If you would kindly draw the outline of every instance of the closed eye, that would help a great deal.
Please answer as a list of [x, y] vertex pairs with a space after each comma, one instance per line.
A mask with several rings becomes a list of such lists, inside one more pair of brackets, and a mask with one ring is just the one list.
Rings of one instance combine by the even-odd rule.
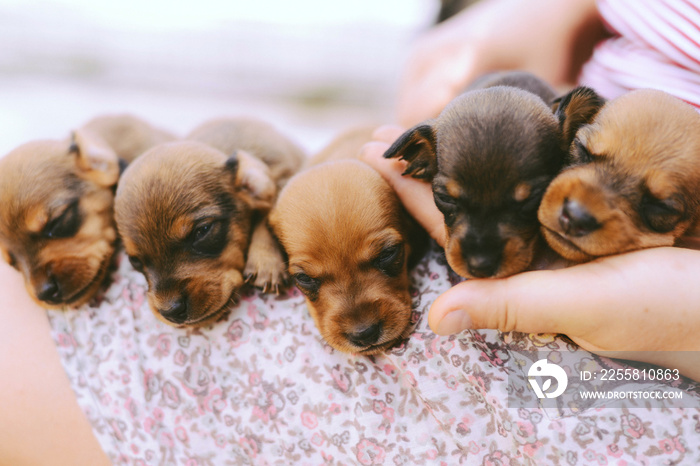
[[313, 301], [317, 299], [319, 290], [321, 285], [321, 279], [311, 277], [305, 273], [299, 272], [292, 275], [297, 286], [309, 299]]
[[227, 233], [223, 220], [212, 220], [199, 223], [193, 230], [190, 235], [191, 249], [198, 254], [208, 256], [215, 256], [221, 253], [226, 244]]
[[574, 162], [583, 164], [587, 164], [593, 162], [594, 157], [588, 149], [583, 142], [578, 139], [574, 139], [574, 145], [576, 153]]
[[63, 212], [49, 221], [42, 230], [41, 235], [46, 238], [55, 239], [72, 237], [77, 233], [81, 225], [81, 218], [79, 208], [79, 200], [77, 199], [69, 204], [63, 211]]
[[667, 233], [674, 230], [683, 217], [683, 208], [681, 203], [673, 197], [668, 199], [661, 200], [655, 198], [647, 193], [642, 200], [641, 209], [641, 215], [648, 226], [653, 230], [660, 233]]
[[404, 251], [403, 244], [400, 243], [387, 246], [376, 256], [372, 263], [374, 267], [391, 277], [394, 277], [399, 274], [403, 266], [403, 249]]

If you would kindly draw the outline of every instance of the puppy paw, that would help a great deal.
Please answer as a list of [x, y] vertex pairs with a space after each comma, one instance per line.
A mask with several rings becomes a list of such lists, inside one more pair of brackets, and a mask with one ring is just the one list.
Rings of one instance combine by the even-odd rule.
[[270, 233], [266, 225], [260, 224], [256, 226], [252, 236], [245, 268], [243, 274], [245, 281], [262, 290], [264, 293], [271, 292], [278, 294], [280, 290], [286, 288], [289, 283], [289, 276], [286, 269], [286, 264], [279, 245]]
[[279, 250], [265, 250], [259, 249], [255, 250], [251, 248], [243, 273], [246, 282], [262, 290], [263, 293], [274, 292], [276, 295], [281, 290], [287, 287], [289, 282], [289, 276], [286, 270], [286, 265], [282, 256]]

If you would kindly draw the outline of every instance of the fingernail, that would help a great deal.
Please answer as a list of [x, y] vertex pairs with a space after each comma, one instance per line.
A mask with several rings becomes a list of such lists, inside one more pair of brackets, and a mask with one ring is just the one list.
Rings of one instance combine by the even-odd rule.
[[456, 310], [447, 314], [439, 323], [435, 332], [439, 335], [449, 335], [461, 332], [463, 330], [472, 328], [472, 321], [468, 313], [463, 310]]

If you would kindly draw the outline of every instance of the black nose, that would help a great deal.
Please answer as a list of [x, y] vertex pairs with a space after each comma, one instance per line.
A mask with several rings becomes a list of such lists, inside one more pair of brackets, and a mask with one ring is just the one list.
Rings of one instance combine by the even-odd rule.
[[45, 282], [41, 286], [37, 294], [38, 299], [53, 304], [57, 304], [62, 302], [62, 293], [60, 288], [55, 278], [52, 274], [48, 274]]
[[375, 323], [370, 325], [357, 328], [353, 331], [346, 334], [347, 339], [356, 346], [361, 347], [369, 346], [375, 343], [379, 340], [382, 330], [382, 323]]
[[574, 237], [579, 237], [584, 236], [600, 228], [601, 224], [596, 219], [587, 209], [578, 202], [574, 200], [565, 199], [563, 204], [561, 213], [559, 219], [559, 223], [563, 231], [568, 235]]
[[497, 271], [500, 265], [500, 254], [473, 254], [468, 257], [466, 261], [468, 269], [471, 275], [477, 278], [485, 278], [493, 276]]
[[178, 324], [184, 323], [187, 319], [187, 305], [185, 297], [182, 296], [169, 300], [166, 307], [159, 309], [159, 313], [168, 321]]

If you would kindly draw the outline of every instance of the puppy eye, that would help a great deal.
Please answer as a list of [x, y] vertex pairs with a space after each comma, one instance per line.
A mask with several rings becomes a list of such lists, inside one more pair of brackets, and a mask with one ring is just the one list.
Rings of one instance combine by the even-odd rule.
[[80, 228], [81, 223], [78, 200], [75, 200], [58, 216], [48, 222], [42, 231], [42, 236], [46, 238], [56, 239], [57, 238], [66, 238], [74, 236]]
[[682, 219], [682, 207], [676, 199], [672, 198], [661, 200], [654, 198], [650, 195], [645, 195], [642, 202], [641, 211], [642, 217], [650, 228], [655, 231], [661, 233], [667, 233], [673, 230]]
[[308, 295], [314, 295], [318, 292], [321, 283], [319, 279], [313, 278], [304, 273], [299, 272], [293, 275], [295, 281], [298, 288]]
[[444, 193], [435, 190], [434, 195], [434, 199], [438, 208], [455, 208], [456, 204], [455, 200], [450, 196]]
[[130, 264], [131, 264], [134, 269], [138, 271], [143, 272], [144, 266], [143, 262], [141, 260], [134, 256], [128, 256]]
[[195, 252], [203, 255], [212, 256], [218, 255], [223, 249], [226, 243], [226, 231], [221, 221], [215, 221], [202, 224], [195, 228], [191, 235], [191, 247]]
[[588, 149], [579, 139], [575, 139], [574, 144], [576, 155], [575, 153], [574, 162], [576, 163], [587, 164], [593, 162], [594, 158]]
[[403, 248], [401, 244], [397, 244], [386, 247], [382, 250], [378, 256], [374, 259], [373, 264], [376, 268], [391, 277], [398, 275], [402, 268], [403, 262], [403, 255], [402, 257]]

